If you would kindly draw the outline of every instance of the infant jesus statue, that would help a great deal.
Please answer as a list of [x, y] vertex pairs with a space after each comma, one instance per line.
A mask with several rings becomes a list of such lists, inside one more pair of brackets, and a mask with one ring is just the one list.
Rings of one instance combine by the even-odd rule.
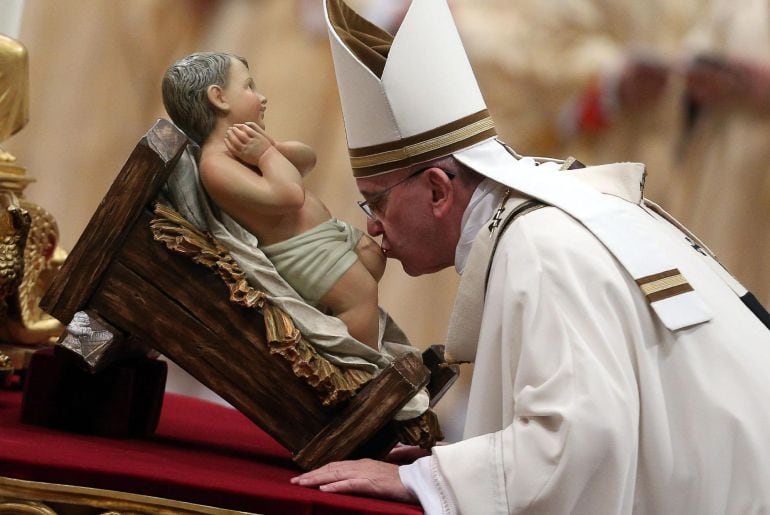
[[379, 324], [377, 283], [384, 272], [385, 258], [379, 245], [367, 235], [345, 222], [335, 219], [321, 201], [304, 187], [303, 177], [315, 167], [316, 154], [308, 145], [295, 141], [275, 142], [265, 131], [266, 98], [257, 91], [245, 59], [226, 53], [195, 53], [176, 62], [165, 72], [162, 87], [164, 105], [173, 122], [202, 148], [198, 164], [201, 182], [207, 194], [218, 207], [258, 239], [260, 248], [288, 284], [309, 303], [327, 309], [344, 323], [353, 338], [377, 350]]

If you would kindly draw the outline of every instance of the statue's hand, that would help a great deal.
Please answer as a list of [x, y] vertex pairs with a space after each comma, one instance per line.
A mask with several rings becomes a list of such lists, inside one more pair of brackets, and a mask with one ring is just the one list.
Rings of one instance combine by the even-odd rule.
[[268, 135], [266, 131], [255, 122], [247, 122], [244, 124], [248, 128], [260, 134], [269, 140], [272, 145], [276, 145], [276, 143], [272, 137]]
[[262, 156], [275, 143], [261, 129], [257, 130], [252, 126], [245, 124], [236, 124], [228, 129], [225, 139], [225, 144], [228, 150], [237, 158], [247, 163], [255, 166], [259, 164], [259, 160]]

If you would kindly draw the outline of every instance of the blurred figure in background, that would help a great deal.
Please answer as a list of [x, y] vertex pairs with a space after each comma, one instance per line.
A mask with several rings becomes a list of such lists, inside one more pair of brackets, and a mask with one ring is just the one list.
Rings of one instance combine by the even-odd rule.
[[533, 155], [572, 155], [587, 163], [633, 160], [648, 164], [647, 194], [710, 243], [720, 260], [766, 305], [770, 302], [770, 232], [759, 229], [770, 220], [770, 47], [768, 2], [761, 0], [685, 0], [678, 2], [619, 0], [523, 0], [514, 4], [503, 0], [453, 0], [455, 15], [480, 83], [503, 137], [515, 146]]

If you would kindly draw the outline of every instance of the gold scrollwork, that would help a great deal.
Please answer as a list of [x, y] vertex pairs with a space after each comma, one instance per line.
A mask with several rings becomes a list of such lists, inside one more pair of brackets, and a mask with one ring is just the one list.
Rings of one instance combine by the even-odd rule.
[[6, 501], [0, 500], [0, 514], [28, 515], [57, 515], [56, 512], [49, 507], [42, 503], [31, 501], [14, 500]]
[[0, 477], [0, 514], [29, 515], [256, 515], [250, 513], [156, 497], [111, 490], [106, 490], [77, 486], [38, 482], [5, 477]]

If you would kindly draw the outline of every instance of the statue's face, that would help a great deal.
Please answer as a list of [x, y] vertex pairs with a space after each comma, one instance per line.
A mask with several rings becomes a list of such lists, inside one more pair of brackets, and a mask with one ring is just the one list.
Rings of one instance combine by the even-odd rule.
[[265, 127], [265, 115], [267, 100], [262, 94], [256, 91], [255, 83], [249, 72], [248, 68], [240, 61], [232, 58], [229, 72], [228, 83], [223, 92], [224, 97], [230, 107], [229, 117], [232, 123], [256, 122], [263, 130]]
[[0, 81], [0, 142], [17, 132], [26, 125], [28, 118], [28, 62], [26, 49], [17, 41], [0, 34]]

